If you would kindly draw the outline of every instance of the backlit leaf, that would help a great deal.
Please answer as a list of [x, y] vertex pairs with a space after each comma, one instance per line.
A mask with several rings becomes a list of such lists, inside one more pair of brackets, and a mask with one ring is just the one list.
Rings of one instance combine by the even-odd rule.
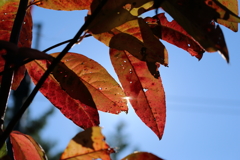
[[[225, 6], [227, 8], [236, 15], [238, 15], [238, 0], [218, 0], [218, 2]], [[238, 23], [229, 21], [222, 19], [218, 18], [217, 21], [218, 23], [223, 25], [232, 30], [236, 32], [238, 31]]]
[[[139, 18], [139, 19], [126, 22], [126, 23], [111, 30], [111, 32], [107, 32], [100, 34], [93, 34], [93, 36], [97, 39], [101, 41], [111, 48], [117, 49], [120, 50], [125, 50], [127, 51], [137, 58], [146, 62], [155, 64], [157, 62], [162, 63], [160, 64], [167, 65], [168, 63], [168, 55], [167, 51], [165, 47], [153, 34], [150, 28], [143, 19]], [[148, 68], [154, 77], [156, 75], [156, 71], [153, 67], [153, 70], [151, 67]]]
[[186, 0], [182, 1], [174, 0], [166, 0], [168, 1], [163, 1], [161, 5], [164, 10], [170, 14], [177, 23], [183, 27], [187, 32], [190, 35], [207, 51], [210, 52], [214, 52], [218, 51], [223, 55], [227, 62], [229, 62], [229, 59], [227, 47], [224, 38], [222, 31], [219, 26], [214, 24], [214, 19], [221, 18], [225, 18], [221, 15], [212, 8], [206, 5], [205, 0]]
[[[128, 112], [127, 101], [124, 99], [125, 95], [122, 89], [119, 85], [103, 67], [99, 64], [91, 59], [88, 58], [80, 54], [74, 53], [68, 53], [62, 60], [63, 63], [78, 76], [78, 81], [80, 80], [86, 87], [90, 93], [96, 105], [97, 109], [106, 112], [117, 114], [123, 111]], [[53, 74], [57, 79], [60, 84], [61, 83], [67, 83], [68, 79], [65, 77], [61, 77], [57, 78], [55, 73]], [[73, 84], [70, 87], [68, 82], [68, 86], [72, 89], [75, 89], [75, 86], [73, 82], [75, 80], [71, 80]], [[55, 53], [51, 55], [55, 57], [59, 54]], [[76, 91], [76, 94], [80, 94], [79, 91]]]
[[[153, 6], [153, 1], [151, 0], [108, 0], [104, 7], [102, 9], [98, 14], [97, 16], [89, 26], [88, 28], [92, 33], [97, 34], [109, 31], [114, 28], [128, 21], [135, 19], [141, 14], [145, 12], [145, 11]], [[94, 0], [91, 6], [91, 12], [93, 12], [97, 6], [102, 2], [98, 0]]]
[[13, 151], [13, 155], [15, 160], [47, 160], [47, 158], [44, 151], [40, 145], [31, 137], [28, 135], [23, 134], [18, 131], [14, 131], [10, 134], [10, 138], [12, 145]]
[[196, 57], [200, 60], [202, 58], [204, 51], [201, 47], [177, 22], [173, 20], [174, 21], [169, 22], [166, 18], [164, 14], [165, 13], [161, 13], [153, 17], [154, 18], [148, 17], [144, 19], [151, 28], [152, 31], [157, 37], [185, 50], [191, 54], [191, 55]]
[[60, 159], [63, 160], [91, 160], [95, 159], [110, 160], [110, 153], [114, 153], [114, 150], [108, 146], [108, 145], [105, 141], [105, 137], [101, 134], [101, 129], [102, 128], [94, 126], [96, 127], [89, 128], [84, 131], [77, 134], [69, 143], [67, 147], [63, 153]]
[[60, 0], [62, 1], [56, 0], [34, 0], [33, 3], [40, 7], [47, 8], [45, 9], [61, 10], [70, 11], [75, 10], [79, 10], [90, 9], [90, 6], [93, 0]]
[[[139, 60], [127, 52], [125, 51], [121, 51], [113, 49], [110, 49], [110, 55], [112, 63], [120, 81], [124, 89], [125, 93], [134, 109], [136, 113], [145, 124], [161, 139], [163, 134], [164, 130], [166, 115], [166, 110], [165, 95], [162, 83], [159, 75], [157, 79], [152, 76], [148, 69], [147, 63]], [[159, 74], [157, 64], [151, 64]]]
[[[53, 73], [59, 77], [65, 77], [66, 79], [65, 83], [60, 84], [58, 80], [55, 79], [53, 75], [50, 75], [40, 89], [40, 90], [45, 97], [49, 99], [49, 101], [61, 111], [66, 117], [70, 119], [76, 124], [81, 127], [85, 129], [99, 124], [99, 116], [95, 104], [92, 99], [92, 97], [87, 88], [75, 73], [68, 68], [64, 63], [60, 63], [56, 68]], [[29, 63], [25, 65], [27, 69], [30, 76], [35, 84], [37, 83], [43, 74], [46, 70], [49, 64], [44, 60], [37, 60]]]
[[[11, 32], [16, 14], [18, 8], [19, 0], [8, 0], [10, 1], [3, 0], [5, 1], [1, 1], [0, 6], [1, 7], [0, 12], [0, 40], [9, 41]], [[20, 39], [18, 45], [21, 47], [31, 47], [32, 35], [32, 19], [31, 14], [29, 9], [28, 9], [26, 14], [22, 28], [20, 35]], [[16, 90], [24, 76], [25, 71], [25, 67], [21, 66], [15, 71], [14, 76], [12, 88], [12, 89]], [[0, 56], [0, 73], [4, 68], [5, 60]], [[4, 51], [0, 51], [0, 55], [6, 54], [5, 53]], [[1, 81], [1, 75], [0, 77], [0, 83]]]
[[122, 159], [123, 160], [163, 160], [163, 159], [158, 157], [155, 155], [151, 153], [145, 152], [135, 152], [137, 153], [133, 153], [129, 155]]

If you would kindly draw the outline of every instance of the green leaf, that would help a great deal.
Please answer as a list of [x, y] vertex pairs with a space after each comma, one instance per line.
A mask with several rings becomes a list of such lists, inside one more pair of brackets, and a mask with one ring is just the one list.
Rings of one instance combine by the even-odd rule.
[[7, 156], [7, 147], [5, 142], [4, 144], [0, 150], [0, 159], [1, 159], [6, 156]]

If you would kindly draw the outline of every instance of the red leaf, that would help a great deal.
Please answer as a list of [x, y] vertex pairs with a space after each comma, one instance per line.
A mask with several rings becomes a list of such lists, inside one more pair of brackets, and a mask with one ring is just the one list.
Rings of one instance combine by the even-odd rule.
[[145, 18], [145, 21], [148, 23], [151, 28], [153, 32], [157, 37], [162, 39], [176, 46], [185, 50], [191, 54], [191, 55], [196, 57], [200, 60], [202, 58], [204, 51], [200, 45], [174, 20], [170, 22], [167, 20], [164, 14], [165, 13], [161, 13], [153, 17], [154, 18], [149, 17]]
[[13, 148], [14, 159], [17, 160], [46, 160], [47, 158], [44, 151], [43, 150], [39, 144], [33, 139], [29, 136], [21, 133], [17, 131], [13, 131], [10, 135], [10, 138]]
[[[81, 81], [86, 87], [90, 93], [96, 105], [97, 109], [106, 112], [117, 114], [123, 111], [128, 112], [127, 101], [124, 99], [125, 95], [122, 89], [119, 85], [103, 67], [99, 64], [91, 59], [80, 54], [74, 53], [67, 53], [67, 54], [62, 60], [63, 63], [78, 76], [76, 81]], [[58, 78], [58, 82], [61, 83], [65, 81], [66, 77]], [[76, 90], [76, 86], [74, 86], [74, 84], [71, 86], [67, 85], [72, 89]], [[55, 57], [59, 54], [55, 53], [51, 55]], [[75, 94], [81, 94], [77, 90]], [[56, 74], [54, 74], [54, 75], [56, 79]]]
[[131, 154], [122, 159], [123, 160], [163, 160], [163, 159], [158, 157], [155, 155], [151, 153], [145, 152], [138, 152]]
[[[126, 94], [129, 98], [130, 102], [134, 109], [137, 114], [146, 125], [154, 131], [154, 132], [161, 140], [164, 130], [166, 116], [166, 112], [165, 95], [164, 91], [160, 77], [158, 79], [154, 78], [148, 70], [148, 66], [147, 66], [146, 62], [141, 61], [134, 57], [126, 51], [121, 51], [113, 49], [110, 49], [110, 55], [112, 63]], [[153, 64], [155, 66], [155, 70], [157, 70], [157, 65]]]
[[[85, 129], [99, 124], [99, 118], [98, 113], [96, 107], [88, 90], [84, 84], [80, 81], [78, 77], [74, 72], [67, 68], [65, 64], [61, 63], [54, 69], [56, 70], [52, 73], [60, 79], [63, 77], [65, 77], [64, 83], [58, 83], [60, 82], [51, 75], [49, 76], [43, 85], [40, 89], [43, 95], [48, 98], [51, 103], [59, 109], [66, 117], [70, 119], [76, 124], [81, 127]], [[48, 65], [45, 61], [33, 61], [25, 65], [27, 69], [30, 76], [35, 84], [37, 83], [43, 74], [46, 70]]]
[[[140, 18], [135, 20], [129, 21], [120, 26], [117, 27], [111, 30], [111, 32], [107, 32], [100, 34], [93, 34], [94, 37], [104, 43], [111, 48], [117, 49], [120, 50], [125, 50], [137, 58], [146, 62], [156, 64], [154, 63], [159, 62], [162, 64], [166, 66], [168, 63], [168, 54], [166, 49], [164, 45], [155, 37], [150, 28], [143, 19]], [[149, 69], [153, 76], [157, 75], [155, 68], [153, 68], [148, 65]]]
[[114, 150], [108, 146], [108, 145], [105, 141], [105, 137], [103, 136], [101, 132], [101, 128], [94, 126], [96, 127], [89, 128], [84, 131], [77, 134], [69, 143], [67, 147], [63, 153], [60, 159], [63, 160], [91, 160], [101, 158], [99, 159], [106, 160], [110, 160], [110, 153], [114, 153]]
[[[20, 0], [16, 0], [9, 2], [9, 1], [0, 3], [1, 10], [0, 11], [0, 40], [9, 41], [10, 35], [15, 17], [17, 12], [19, 1]], [[29, 9], [28, 9], [26, 14], [22, 28], [18, 45], [21, 47], [31, 47], [32, 35], [32, 19], [31, 14]], [[25, 71], [25, 67], [21, 66], [15, 71], [14, 76], [13, 82], [12, 89], [17, 89], [24, 76]], [[0, 56], [0, 72], [2, 72], [4, 68], [5, 60]], [[0, 51], [0, 55], [6, 54], [5, 53], [4, 51]], [[0, 76], [0, 83], [1, 81], [1, 77], [3, 76]]]
[[[183, 27], [186, 32], [190, 35], [208, 52], [214, 52], [219, 51], [223, 56], [229, 63], [229, 58], [228, 51], [222, 31], [219, 26], [215, 24], [214, 20], [217, 18], [222, 18], [225, 20], [232, 20], [232, 18], [238, 22], [240, 19], [227, 10], [222, 12], [222, 7], [218, 8], [221, 10], [214, 8], [216, 0], [209, 0], [204, 1], [194, 0], [185, 0], [183, 1], [173, 0], [162, 1], [161, 6], [167, 13], [171, 15], [176, 22]], [[230, 16], [224, 17], [225, 13]], [[213, 4], [212, 9], [209, 5]], [[219, 10], [221, 13], [218, 13]]]
[[64, 0], [63, 1], [55, 0], [34, 0], [34, 2], [33, 3], [40, 7], [47, 8], [47, 9], [60, 10], [70, 11], [75, 10], [79, 10], [90, 9], [90, 6], [93, 0], [66, 0], [68, 1]]

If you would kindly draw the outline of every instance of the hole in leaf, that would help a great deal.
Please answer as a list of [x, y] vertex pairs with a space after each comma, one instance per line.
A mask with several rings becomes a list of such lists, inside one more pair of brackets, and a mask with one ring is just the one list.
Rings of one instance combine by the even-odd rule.
[[149, 90], [145, 88], [144, 89], [143, 87], [143, 91], [146, 92]]

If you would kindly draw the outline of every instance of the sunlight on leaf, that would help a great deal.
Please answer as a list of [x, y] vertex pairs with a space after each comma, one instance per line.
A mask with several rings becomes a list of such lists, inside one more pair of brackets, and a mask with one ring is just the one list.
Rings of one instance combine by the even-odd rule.
[[155, 155], [151, 153], [145, 152], [136, 152], [134, 153], [133, 153], [129, 155], [122, 159], [123, 160], [163, 160], [163, 159], [158, 157]]
[[[167, 51], [165, 47], [153, 34], [150, 28], [143, 19], [139, 18], [140, 19], [129, 21], [122, 25], [117, 27], [110, 32], [106, 32], [101, 34], [93, 34], [94, 37], [105, 44], [111, 48], [117, 49], [120, 50], [125, 50], [127, 51], [137, 58], [141, 60], [145, 61], [150, 64], [150, 63], [154, 64], [158, 62], [164, 65], [168, 65], [168, 55]], [[153, 76], [156, 76], [156, 70], [149, 65], [148, 64], [148, 68], [150, 72], [151, 72]]]
[[47, 158], [44, 151], [40, 145], [32, 138], [28, 135], [23, 134], [18, 131], [14, 131], [10, 134], [10, 138], [12, 145], [13, 151], [13, 155], [15, 160], [47, 160]]
[[115, 152], [114, 151], [114, 150], [108, 146], [109, 145], [105, 142], [105, 138], [102, 134], [101, 131], [101, 127], [91, 127], [93, 128], [89, 128], [84, 131], [77, 134], [69, 143], [67, 147], [64, 151], [60, 159], [63, 160], [91, 160], [101, 158], [99, 159], [106, 160], [110, 160], [110, 154]]
[[[166, 110], [165, 95], [164, 91], [160, 77], [158, 79], [154, 78], [148, 70], [148, 66], [147, 66], [146, 62], [141, 61], [134, 57], [126, 51], [122, 51], [111, 49], [110, 52], [110, 57], [115, 70], [127, 96], [131, 98], [129, 100], [136, 113], [145, 124], [161, 139], [163, 134], [166, 118]], [[158, 70], [157, 65], [154, 65], [157, 72]]]
[[[127, 103], [125, 99], [122, 98], [126, 96], [125, 95], [122, 89], [119, 85], [106, 70], [105, 68], [104, 68], [99, 64], [93, 60], [80, 54], [74, 53], [67, 53], [67, 54], [62, 60], [63, 63], [78, 76], [78, 81], [80, 80], [86, 87], [89, 91], [95, 103], [98, 110], [115, 114], [118, 114], [123, 111], [127, 112], [128, 110]], [[72, 81], [72, 85], [68, 84], [66, 87], [76, 90], [74, 94], [79, 94], [79, 92], [75, 87], [74, 80], [70, 80]], [[64, 81], [68, 81], [67, 78], [69, 77], [63, 77], [62, 79], [58, 79], [59, 84], [60, 83]], [[55, 57], [59, 54], [57, 53], [53, 54], [51, 55]], [[56, 79], [56, 75], [54, 75], [55, 77]]]
[[[66, 83], [61, 84], [55, 79], [53, 75], [50, 75], [40, 89], [41, 93], [56, 107], [68, 118], [76, 124], [81, 127], [85, 129], [99, 124], [99, 116], [96, 107], [88, 90], [84, 84], [80, 81], [78, 76], [74, 72], [69, 69], [62, 63], [56, 68], [55, 73], [60, 77], [66, 77]], [[49, 63], [44, 60], [37, 60], [29, 63], [25, 65], [31, 78], [35, 84], [37, 83], [43, 74], [46, 70]], [[58, 73], [56, 73], [58, 69], [62, 70]]]

